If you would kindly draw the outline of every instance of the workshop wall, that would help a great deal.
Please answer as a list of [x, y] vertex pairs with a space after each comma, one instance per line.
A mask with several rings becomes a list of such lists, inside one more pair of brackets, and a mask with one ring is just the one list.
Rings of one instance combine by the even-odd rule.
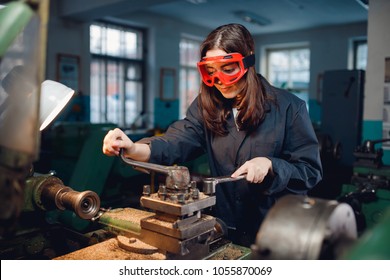
[[[364, 115], [363, 138], [373, 140], [388, 138], [390, 137], [387, 133], [383, 133], [383, 125], [384, 96], [385, 78], [385, 59], [390, 57], [390, 34], [388, 30], [390, 23], [390, 1], [386, 0], [377, 0], [375, 1], [370, 1], [370, 5], [368, 17], [368, 52], [365, 89]], [[383, 160], [385, 164], [390, 165], [390, 151], [387, 147], [384, 151]]]
[[[321, 119], [321, 92], [318, 92], [319, 77], [324, 71], [331, 70], [335, 70], [348, 69], [350, 64], [349, 57], [351, 39], [359, 37], [363, 37], [367, 36], [367, 22], [344, 25], [339, 25], [328, 27], [315, 28], [293, 32], [287, 32], [272, 34], [261, 35], [255, 37], [257, 46], [260, 50], [268, 46], [282, 45], [290, 45], [293, 43], [305, 43], [310, 45], [310, 74], [309, 97], [309, 112], [313, 123], [320, 123]], [[262, 67], [261, 71], [265, 71], [264, 57], [260, 57], [260, 62]]]

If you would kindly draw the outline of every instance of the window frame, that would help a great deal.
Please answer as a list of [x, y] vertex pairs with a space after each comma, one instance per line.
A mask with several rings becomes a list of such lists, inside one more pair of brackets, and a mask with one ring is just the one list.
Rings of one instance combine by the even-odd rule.
[[[350, 38], [349, 42], [348, 55], [348, 69], [353, 70], [366, 70], [366, 67], [362, 69], [357, 67], [357, 63], [358, 61], [357, 57], [358, 53], [357, 51], [359, 46], [362, 45], [366, 44], [368, 50], [368, 40], [366, 36], [359, 36], [361, 37], [356, 37]], [[366, 65], [367, 67], [367, 63], [366, 61]]]
[[[271, 52], [278, 51], [290, 51], [302, 49], [307, 49], [309, 52], [309, 62], [308, 60], [309, 65], [308, 74], [309, 72], [308, 83], [307, 88], [285, 88], [297, 96], [306, 101], [308, 109], [310, 85], [310, 78], [311, 74], [310, 69], [311, 64], [310, 58], [311, 54], [310, 43], [308, 42], [293, 42], [291, 43], [276, 44], [268, 45], [264, 45], [261, 49], [261, 57], [260, 63], [261, 73], [264, 73], [264, 77], [272, 84], [272, 81], [270, 80], [269, 65], [269, 56]], [[302, 97], [299, 93], [306, 93], [306, 96]], [[296, 89], [298, 91], [293, 91]], [[289, 73], [291, 72], [289, 69]]]
[[[90, 66], [97, 60], [103, 61], [105, 69], [104, 76], [104, 83], [106, 88], [99, 93], [99, 103], [102, 102], [102, 93], [104, 93], [104, 107], [102, 112], [102, 105], [99, 105], [99, 112], [100, 116], [98, 122], [101, 123], [111, 123], [108, 117], [107, 100], [107, 80], [109, 75], [107, 68], [108, 63], [116, 63], [116, 65], [122, 63], [123, 67], [122, 78], [120, 82], [122, 83], [120, 91], [119, 118], [117, 125], [121, 127], [127, 127], [134, 126], [137, 121], [137, 128], [145, 128], [146, 124], [144, 121], [137, 119], [139, 115], [143, 114], [146, 110], [147, 104], [147, 92], [146, 69], [147, 62], [146, 43], [147, 36], [146, 29], [141, 28], [129, 25], [120, 24], [108, 21], [95, 21], [90, 24], [90, 28], [93, 25], [116, 29], [127, 32], [133, 31], [142, 35], [142, 43], [140, 47], [141, 55], [140, 59], [121, 56], [116, 56], [109, 54], [93, 53], [90, 46], [89, 52], [91, 57]], [[135, 81], [140, 83], [142, 87], [140, 107], [137, 106], [137, 113], [133, 120], [126, 121], [125, 87], [126, 81]], [[140, 75], [141, 79], [129, 79], [125, 72], [130, 64], [138, 66], [141, 70]], [[92, 118], [92, 106], [90, 112]], [[89, 43], [91, 43], [91, 34]], [[92, 81], [92, 72], [91, 75], [90, 73]], [[91, 89], [92, 91], [92, 84]]]

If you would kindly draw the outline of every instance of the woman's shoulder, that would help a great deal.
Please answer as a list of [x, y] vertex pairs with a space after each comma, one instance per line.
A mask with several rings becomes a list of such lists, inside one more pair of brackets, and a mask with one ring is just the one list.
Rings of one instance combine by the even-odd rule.
[[201, 106], [199, 96], [196, 96], [192, 102], [190, 104], [187, 110], [186, 114], [186, 118], [195, 118], [199, 120], [203, 119], [202, 118], [200, 112], [201, 111], [200, 106]]

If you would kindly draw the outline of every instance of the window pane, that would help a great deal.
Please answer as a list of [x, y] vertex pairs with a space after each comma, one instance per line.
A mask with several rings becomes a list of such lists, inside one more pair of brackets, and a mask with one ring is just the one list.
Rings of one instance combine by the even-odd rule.
[[270, 53], [269, 58], [269, 79], [272, 84], [278, 87], [283, 87], [284, 89], [287, 85], [289, 77], [288, 78], [289, 68], [289, 56], [288, 52], [282, 51], [275, 51]]
[[107, 86], [106, 90], [107, 94], [107, 122], [119, 123], [120, 106], [119, 85], [119, 67], [113, 62], [109, 62], [107, 65]]
[[127, 66], [127, 79], [132, 80], [141, 80], [142, 77], [141, 66], [137, 64], [131, 64]]
[[107, 28], [107, 35], [106, 46], [107, 54], [110, 55], [115, 56], [119, 56], [121, 55], [120, 48], [120, 31], [115, 29]]
[[125, 32], [125, 56], [129, 58], [136, 58], [137, 56], [137, 36], [135, 33], [129, 32]]
[[102, 39], [102, 28], [99, 26], [95, 25], [91, 25], [90, 28], [90, 52], [93, 53], [99, 54], [102, 53], [102, 45], [101, 47]]
[[180, 116], [184, 117], [188, 107], [197, 95], [199, 90], [200, 84], [200, 77], [197, 68], [196, 64], [200, 59], [199, 55], [199, 51], [200, 41], [195, 40], [186, 38], [182, 38], [180, 44], [180, 63], [181, 67], [180, 72]]
[[[142, 110], [140, 110], [142, 102], [142, 95], [139, 93], [142, 93], [142, 83], [133, 81], [127, 81], [125, 85], [126, 96], [125, 105], [125, 112], [126, 110], [125, 119], [125, 124], [128, 128], [129, 127], [133, 124], [137, 117], [140, 116]], [[138, 122], [133, 125], [138, 126], [136, 127], [142, 126], [142, 119], [138, 119]]]
[[125, 38], [124, 51], [125, 57], [135, 59], [142, 59], [142, 50], [143, 46], [142, 39], [142, 33], [140, 32], [125, 32], [124, 34]]
[[361, 43], [357, 46], [356, 55], [356, 69], [366, 70], [367, 58], [367, 51], [368, 53], [367, 43], [365, 42], [366, 43]]
[[91, 64], [91, 82], [90, 105], [90, 118], [92, 123], [96, 123], [103, 122], [105, 119], [104, 115], [100, 113], [105, 111], [105, 98], [100, 98], [105, 95], [104, 86], [105, 88], [105, 75], [102, 75], [102, 73], [105, 73], [104, 66], [104, 62], [97, 60], [93, 60]]
[[294, 71], [303, 69], [307, 70], [309, 67], [309, 50], [307, 49], [301, 49], [299, 50], [293, 50], [290, 52], [291, 58], [291, 70]]

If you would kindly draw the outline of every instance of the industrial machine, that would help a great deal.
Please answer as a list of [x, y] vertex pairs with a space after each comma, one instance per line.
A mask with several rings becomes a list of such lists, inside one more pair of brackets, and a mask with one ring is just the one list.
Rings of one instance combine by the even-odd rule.
[[349, 204], [353, 207], [357, 221], [358, 229], [360, 233], [371, 228], [379, 222], [384, 215], [385, 211], [390, 205], [390, 167], [383, 164], [382, 158], [383, 154], [382, 148], [376, 148], [375, 145], [385, 142], [390, 141], [390, 139], [381, 139], [377, 140], [366, 140], [362, 145], [357, 147], [353, 153], [356, 159], [353, 168], [353, 175], [349, 184], [343, 184], [341, 195], [337, 198], [341, 202], [345, 202]]
[[44, 64], [41, 54], [43, 48], [41, 44], [45, 42], [45, 33], [41, 23], [45, 24], [44, 12], [47, 2], [43, 1], [41, 5], [33, 7], [25, 3], [11, 3], [5, 8], [0, 9], [0, 79], [1, 83], [0, 92], [0, 193], [0, 234], [6, 234], [12, 230], [19, 215], [23, 204], [23, 196], [24, 180], [29, 171], [32, 162], [37, 159], [37, 153], [39, 146], [39, 127], [38, 120], [40, 93], [40, 85], [43, 81], [43, 72], [40, 65]]
[[[24, 220], [19, 224], [24, 226], [24, 231], [29, 230], [33, 237], [29, 238], [21, 231], [17, 238], [5, 239], [0, 242], [0, 252], [3, 258], [8, 258], [25, 257], [64, 259], [241, 259], [248, 258], [250, 254], [250, 249], [235, 245], [226, 239], [226, 228], [222, 222], [213, 217], [202, 213], [204, 209], [211, 207], [215, 204], [215, 185], [226, 181], [243, 179], [245, 177], [233, 178], [204, 178], [203, 183], [203, 192], [199, 191], [196, 182], [190, 180], [190, 174], [186, 166], [164, 166], [133, 161], [122, 156], [122, 160], [133, 167], [149, 173], [156, 172], [165, 176], [165, 183], [160, 183], [158, 191], [154, 191], [152, 185], [145, 185], [140, 199], [141, 209], [132, 207], [109, 209], [100, 207], [100, 198], [95, 192], [89, 191], [78, 192], [64, 185], [61, 180], [52, 174], [42, 175], [35, 174], [28, 178], [26, 182], [24, 216], [35, 215], [35, 225], [28, 225]], [[72, 230], [66, 225], [66, 221], [57, 219], [54, 224], [50, 225], [47, 213], [53, 210], [70, 211], [79, 218], [89, 222], [90, 226], [86, 232]], [[65, 244], [70, 242], [77, 243], [76, 248], [59, 248], [54, 242], [61, 243], [61, 239]], [[48, 232], [53, 232], [53, 228], [62, 228], [62, 235], [58, 236], [53, 240], [54, 233], [48, 236]], [[43, 215], [46, 222], [38, 223], [37, 215]], [[37, 235], [37, 227], [41, 229]]]
[[[188, 168], [183, 166], [165, 166], [134, 161], [121, 156], [121, 161], [139, 171], [148, 173], [152, 179], [158, 173], [162, 176], [157, 190], [150, 184], [145, 184], [139, 201], [141, 207], [101, 208], [99, 196], [91, 191], [78, 192], [64, 185], [61, 180], [52, 174], [35, 174], [26, 180], [25, 203], [21, 222], [24, 232], [14, 238], [1, 240], [0, 245], [0, 253], [3, 259], [14, 259], [18, 253], [20, 258], [47, 258], [59, 260], [142, 259], [162, 260], [167, 259], [346, 259], [386, 258], [386, 243], [384, 237], [389, 230], [388, 219], [379, 224], [374, 236], [380, 236], [381, 243], [368, 231], [361, 241], [358, 236], [354, 211], [349, 204], [333, 200], [327, 200], [304, 196], [286, 196], [281, 198], [270, 211], [259, 230], [255, 244], [250, 248], [238, 246], [229, 242], [223, 222], [211, 216], [204, 214], [204, 210], [215, 205], [214, 191], [217, 185], [229, 180], [241, 180], [244, 176], [233, 179], [229, 177], [205, 177], [200, 182], [192, 180]], [[61, 212], [69, 212], [88, 223], [88, 231], [72, 230], [68, 221], [62, 219], [50, 220], [48, 214], [54, 209]]]
[[[67, 255], [58, 257], [58, 259], [81, 259], [86, 255], [93, 258], [107, 258], [107, 247], [102, 256], [97, 256], [94, 246], [101, 247], [107, 245], [118, 255], [118, 247], [123, 254], [119, 254], [120, 258], [173, 259], [205, 259], [214, 258], [218, 255], [228, 258], [248, 258], [250, 250], [233, 244], [227, 240], [222, 240], [226, 235], [226, 228], [222, 222], [211, 216], [204, 214], [203, 210], [213, 206], [215, 202], [215, 185], [227, 181], [238, 180], [244, 178], [204, 178], [203, 183], [203, 193], [198, 189], [196, 181], [192, 181], [188, 168], [184, 166], [165, 166], [134, 161], [121, 156], [122, 160], [135, 168], [148, 173], [156, 172], [165, 176], [165, 183], [160, 183], [157, 191], [153, 191], [153, 185], [144, 185], [140, 203], [143, 209], [127, 208], [121, 208], [110, 210], [102, 210], [93, 220], [100, 224], [102, 228], [116, 236], [115, 241], [111, 239], [88, 248], [73, 252]], [[91, 256], [88, 252], [94, 252]]]
[[315, 260], [319, 259], [334, 260], [390, 260], [390, 245], [388, 238], [390, 231], [390, 206], [383, 208], [383, 216], [370, 228], [359, 234], [357, 229], [354, 211], [350, 205], [333, 200], [328, 200], [302, 196], [294, 196], [288, 195], [278, 200], [266, 217], [257, 234], [255, 244], [252, 245], [252, 254], [251, 258], [269, 260]]
[[[352, 153], [356, 160], [353, 164], [353, 174], [350, 179], [350, 183], [342, 184], [339, 196], [329, 199], [301, 196], [287, 196], [280, 199], [270, 211], [259, 229], [255, 243], [252, 247], [253, 258], [260, 259], [390, 259], [390, 243], [386, 240], [390, 230], [390, 203], [389, 166], [385, 166], [382, 161], [383, 152], [381, 148], [376, 149], [375, 145], [389, 141], [390, 139], [382, 139], [378, 140], [367, 140]], [[333, 147], [327, 136], [319, 137], [321, 147]], [[336, 159], [336, 150], [332, 148], [329, 154]], [[326, 154], [320, 153], [326, 159]], [[329, 184], [325, 187], [334, 187]]]
[[357, 239], [357, 230], [353, 210], [348, 204], [335, 201], [302, 196], [285, 196], [280, 199], [270, 211], [261, 226], [257, 235], [255, 244], [252, 246], [254, 259], [292, 259], [299, 260], [332, 259], [339, 259]]

